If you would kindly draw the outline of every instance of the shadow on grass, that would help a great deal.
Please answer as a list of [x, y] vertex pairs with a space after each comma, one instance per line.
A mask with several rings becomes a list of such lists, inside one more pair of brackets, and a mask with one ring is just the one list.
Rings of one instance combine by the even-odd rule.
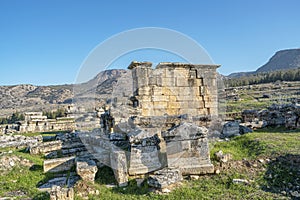
[[43, 166], [41, 165], [36, 164], [32, 165], [29, 169], [31, 171], [43, 171]]
[[99, 167], [98, 173], [97, 171], [95, 182], [99, 184], [110, 185], [114, 185], [117, 187], [113, 187], [111, 190], [112, 192], [117, 194], [134, 195], [143, 195], [149, 193], [148, 185], [147, 184], [145, 180], [141, 185], [141, 187], [138, 187], [137, 184], [136, 180], [134, 179], [128, 181], [128, 185], [125, 187], [118, 187], [117, 181], [115, 179], [113, 171], [110, 167], [105, 166], [100, 168]]
[[101, 184], [117, 185], [117, 181], [115, 179], [113, 171], [110, 167], [105, 166], [100, 168], [99, 168], [96, 174], [95, 178], [95, 182]]
[[[262, 189], [269, 192], [285, 194], [287, 196], [293, 199], [300, 199], [300, 155], [285, 154], [287, 155], [278, 156], [278, 157], [267, 164], [267, 170], [263, 178], [264, 183], [262, 185]], [[297, 198], [297, 194], [299, 195]]]

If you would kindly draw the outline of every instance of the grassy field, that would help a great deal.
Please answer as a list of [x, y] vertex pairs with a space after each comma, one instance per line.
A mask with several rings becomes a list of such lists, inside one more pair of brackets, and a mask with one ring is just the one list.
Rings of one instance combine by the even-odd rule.
[[[256, 131], [252, 133], [236, 137], [228, 141], [210, 143], [211, 149], [211, 157], [216, 168], [220, 170], [221, 174], [207, 175], [202, 176], [197, 180], [185, 180], [169, 194], [161, 195], [150, 192], [147, 184], [143, 183], [141, 187], [137, 187], [136, 181], [134, 179], [130, 181], [128, 186], [123, 188], [109, 188], [105, 185], [115, 184], [113, 173], [108, 167], [101, 168], [98, 172], [94, 186], [101, 192], [98, 196], [91, 196], [90, 199], [195, 199], [291, 199], [289, 191], [295, 190], [296, 186], [299, 186], [300, 168], [300, 130], [290, 131], [278, 128], [279, 129], [267, 129]], [[43, 158], [40, 156], [33, 156], [21, 150], [12, 149], [12, 154], [29, 160], [33, 162], [34, 166], [30, 168], [26, 167], [16, 167], [10, 172], [0, 176], [0, 197], [13, 196], [20, 199], [28, 197], [36, 199], [48, 199], [49, 197], [44, 193], [39, 192], [36, 187], [40, 181], [47, 180], [50, 176], [42, 173], [42, 164]], [[220, 150], [232, 154], [233, 158], [230, 162], [221, 164], [215, 160], [214, 153]], [[235, 184], [232, 180], [236, 178], [246, 179], [250, 184]], [[9, 151], [7, 149], [1, 151]], [[77, 196], [76, 199], [81, 199]]]

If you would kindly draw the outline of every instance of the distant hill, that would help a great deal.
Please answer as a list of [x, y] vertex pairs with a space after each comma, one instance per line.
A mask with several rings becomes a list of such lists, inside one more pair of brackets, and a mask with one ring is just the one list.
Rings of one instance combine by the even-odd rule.
[[283, 50], [276, 52], [274, 56], [273, 55], [267, 63], [256, 70], [256, 73], [274, 71], [279, 70], [292, 69], [299, 68], [300, 66], [300, 49], [290, 49], [286, 50]]
[[260, 67], [255, 71], [249, 72], [239, 72], [228, 75], [229, 78], [234, 78], [251, 75], [263, 72], [268, 72], [280, 70], [295, 69], [300, 67], [300, 49], [288, 49], [286, 50], [281, 50], [275, 53], [270, 59], [267, 63]]
[[35, 111], [57, 109], [58, 107], [62, 107], [72, 103], [74, 95], [74, 89], [76, 89], [76, 95], [80, 96], [81, 101], [83, 101], [88, 104], [96, 99], [100, 99], [106, 97], [112, 93], [114, 83], [116, 83], [119, 78], [125, 74], [127, 74], [127, 71], [122, 69], [115, 69], [103, 71], [98, 74], [92, 79], [85, 83], [74, 85], [76, 84], [60, 85], [42, 86], [38, 86], [27, 84], [16, 85], [10, 86], [0, 86], [0, 116], [7, 116], [11, 115], [14, 111], [18, 111], [22, 112], [27, 111]]

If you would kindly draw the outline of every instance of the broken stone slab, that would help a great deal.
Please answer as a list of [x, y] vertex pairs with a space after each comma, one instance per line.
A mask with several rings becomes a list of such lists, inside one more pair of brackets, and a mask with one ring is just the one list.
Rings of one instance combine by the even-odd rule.
[[47, 181], [47, 182], [39, 186], [38, 189], [41, 191], [50, 191], [53, 186], [57, 186], [64, 187], [66, 185], [67, 181], [67, 176], [64, 176], [60, 177], [56, 177]]
[[71, 169], [75, 164], [75, 156], [71, 156], [71, 157], [58, 158], [46, 160], [44, 160], [43, 166], [44, 172], [52, 172], [50, 173], [66, 171], [71, 170]]
[[214, 167], [211, 163], [209, 154], [208, 141], [206, 138], [196, 140], [174, 141], [167, 143], [167, 158], [168, 166], [174, 168], [179, 168], [184, 175], [199, 174], [214, 173]]
[[74, 198], [74, 192], [73, 188], [63, 188], [59, 186], [53, 186], [51, 189], [50, 194], [49, 192], [50, 196], [50, 200], [73, 200]]
[[131, 147], [130, 156], [130, 163], [128, 173], [131, 175], [135, 175], [144, 174], [160, 169], [164, 166], [160, 159], [158, 159], [162, 156], [160, 151], [159, 151], [157, 146], [133, 146]]
[[30, 154], [43, 154], [51, 152], [56, 150], [60, 150], [62, 147], [62, 142], [60, 141], [49, 141], [51, 142], [46, 142], [40, 143], [30, 146]]
[[174, 127], [172, 130], [164, 132], [162, 135], [166, 142], [173, 141], [192, 140], [194, 140], [206, 137], [208, 132], [208, 129], [204, 127], [200, 127], [192, 123], [183, 122], [178, 126]]
[[109, 137], [111, 141], [122, 141], [126, 140], [126, 134], [122, 133], [117, 133], [113, 132], [115, 133], [111, 133], [110, 132]]
[[150, 186], [161, 189], [169, 187], [169, 186], [179, 182], [183, 180], [182, 174], [180, 170], [179, 169], [169, 168], [165, 168], [160, 170], [154, 172], [154, 173], [149, 176], [147, 181], [149, 185]]
[[21, 135], [2, 135], [4, 136], [0, 136], [0, 148], [13, 147], [20, 148], [25, 147], [29, 147], [30, 145], [34, 145], [42, 142], [43, 141], [43, 137], [40, 135], [36, 136], [28, 137]]
[[85, 181], [94, 182], [96, 173], [97, 173], [98, 169], [95, 161], [93, 160], [82, 160], [78, 159], [77, 161], [76, 159], [76, 173]]
[[222, 134], [226, 137], [231, 137], [240, 135], [240, 131], [239, 122], [233, 121], [235, 122], [229, 122], [225, 123], [223, 127]]
[[38, 189], [41, 191], [46, 191], [50, 192], [52, 187], [58, 186], [66, 188], [66, 187], [69, 188], [74, 187], [75, 183], [80, 180], [80, 177], [78, 176], [73, 172], [72, 172], [68, 174], [55, 174], [55, 177], [42, 184], [38, 186]]
[[110, 155], [110, 159], [111, 167], [114, 173], [116, 181], [117, 181], [119, 186], [121, 187], [129, 185], [128, 184], [128, 177], [127, 162], [126, 155], [124, 151], [112, 151]]

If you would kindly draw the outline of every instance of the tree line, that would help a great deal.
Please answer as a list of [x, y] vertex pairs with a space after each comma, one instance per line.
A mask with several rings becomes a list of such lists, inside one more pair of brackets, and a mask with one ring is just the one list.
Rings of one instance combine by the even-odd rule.
[[298, 69], [281, 70], [269, 72], [263, 72], [255, 74], [233, 78], [227, 78], [225, 81], [226, 86], [229, 87], [233, 87], [249, 85], [266, 83], [270, 83], [278, 81], [300, 81], [300, 68], [296, 68]]
[[8, 117], [0, 118], [0, 124], [12, 124], [17, 122], [18, 121], [23, 121], [25, 118], [24, 114], [17, 112], [14, 113], [10, 116]]

